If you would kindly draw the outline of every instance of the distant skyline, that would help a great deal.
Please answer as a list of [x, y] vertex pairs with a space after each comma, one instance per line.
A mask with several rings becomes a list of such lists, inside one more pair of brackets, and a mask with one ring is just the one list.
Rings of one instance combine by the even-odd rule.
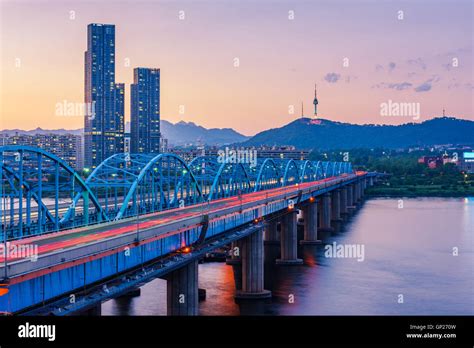
[[318, 117], [352, 123], [400, 124], [415, 121], [407, 117], [381, 116], [380, 105], [389, 101], [419, 103], [421, 111], [419, 122], [441, 115], [445, 107], [446, 115], [473, 120], [473, 4], [470, 0], [446, 1], [307, 1], [173, 1], [103, 1], [3, 1], [0, 6], [1, 26], [0, 129], [66, 128], [75, 129], [83, 127], [83, 118], [79, 116], [62, 116], [55, 114], [55, 106], [64, 101], [79, 103], [84, 102], [84, 52], [87, 48], [86, 35], [88, 23], [107, 23], [116, 25], [116, 81], [125, 82], [125, 121], [130, 122], [130, 85], [133, 81], [133, 69], [137, 67], [155, 67], [161, 70], [161, 118], [174, 123], [183, 120], [211, 128], [231, 128], [246, 135], [252, 135], [269, 128], [279, 127], [299, 117], [303, 100], [305, 116], [312, 117], [314, 84], [318, 84]]

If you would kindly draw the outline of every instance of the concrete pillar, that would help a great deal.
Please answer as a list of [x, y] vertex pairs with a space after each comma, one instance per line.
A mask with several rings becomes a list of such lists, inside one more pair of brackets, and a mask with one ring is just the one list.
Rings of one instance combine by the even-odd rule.
[[264, 263], [263, 240], [263, 229], [260, 229], [250, 235], [242, 239], [241, 257], [242, 261], [242, 288], [236, 292], [236, 299], [258, 299], [271, 297], [271, 292], [264, 289]]
[[276, 264], [301, 264], [304, 262], [302, 260], [297, 258], [297, 212], [293, 210], [284, 215], [282, 219], [281, 228], [281, 258], [276, 260]]
[[318, 203], [315, 199], [314, 201], [309, 203], [308, 205], [303, 208], [304, 224], [304, 239], [300, 241], [300, 244], [320, 244], [322, 240], [318, 240]]
[[342, 218], [346, 218], [348, 214], [348, 208], [347, 210], [348, 205], [347, 198], [347, 187], [342, 187], [340, 193], [340, 213]]
[[374, 182], [373, 177], [370, 177], [369, 180], [369, 185], [371, 188], [374, 184]]
[[231, 243], [230, 258], [226, 258], [226, 264], [231, 265], [233, 270], [235, 286], [237, 291], [242, 289], [242, 268], [241, 255], [242, 249], [240, 239]]
[[359, 182], [355, 182], [354, 185], [353, 192], [353, 200], [354, 198], [353, 204], [354, 206], [358, 204], [359, 202], [360, 197], [359, 196], [359, 191], [360, 193], [359, 186], [360, 186]]
[[167, 314], [175, 316], [190, 315], [198, 315], [198, 261], [193, 261], [188, 264], [174, 271], [167, 275]]
[[348, 210], [351, 211], [349, 210], [353, 209], [353, 185], [351, 184], [346, 187], [347, 189], [347, 200]]
[[327, 236], [327, 232], [333, 232], [334, 230], [331, 226], [331, 195], [330, 193], [326, 193], [322, 195], [322, 196], [320, 208], [320, 227], [318, 232], [320, 232], [320, 238], [323, 239]]
[[267, 220], [265, 221], [264, 232], [264, 243], [267, 244], [279, 244], [280, 240], [278, 231], [277, 227], [279, 222], [278, 219], [272, 218], [274, 219]]
[[337, 189], [332, 191], [331, 196], [331, 220], [335, 222], [339, 222], [341, 221], [340, 210], [340, 191], [341, 190]]

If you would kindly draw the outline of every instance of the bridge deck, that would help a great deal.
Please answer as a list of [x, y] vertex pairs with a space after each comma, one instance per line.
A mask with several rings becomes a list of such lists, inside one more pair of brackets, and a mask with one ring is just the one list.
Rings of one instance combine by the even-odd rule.
[[[244, 194], [240, 197], [236, 196], [181, 208], [174, 209], [125, 219], [109, 223], [105, 223], [48, 234], [26, 238], [12, 242], [11, 245], [38, 245], [38, 256], [48, 253], [80, 245], [84, 245], [96, 242], [138, 230], [142, 231], [169, 223], [218, 211], [222, 209], [249, 203], [260, 200], [267, 197], [269, 198], [280, 195], [283, 193], [298, 190], [304, 189], [315, 185], [324, 183], [335, 178], [327, 178], [322, 180], [298, 184], [298, 186], [288, 186]], [[10, 256], [7, 261], [15, 261], [19, 257]], [[362, 172], [357, 175], [364, 175]]]

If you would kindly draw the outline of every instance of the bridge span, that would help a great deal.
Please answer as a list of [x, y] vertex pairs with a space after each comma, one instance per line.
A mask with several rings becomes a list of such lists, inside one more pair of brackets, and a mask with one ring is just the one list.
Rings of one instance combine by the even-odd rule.
[[[44, 315], [64, 315], [80, 313], [99, 313], [102, 301], [128, 294], [143, 284], [157, 277], [166, 279], [168, 285], [167, 298], [169, 315], [196, 315], [198, 308], [198, 262], [206, 253], [222, 246], [232, 244], [228, 261], [234, 269], [237, 299], [270, 298], [271, 292], [264, 289], [263, 256], [264, 244], [280, 244], [280, 256], [275, 262], [281, 265], [301, 264], [302, 260], [297, 258], [297, 213], [301, 212], [304, 223], [304, 237], [300, 244], [318, 244], [330, 235], [334, 226], [348, 217], [360, 203], [367, 185], [373, 185], [377, 178], [377, 173], [357, 172], [333, 164], [281, 163], [278, 168], [296, 167], [293, 175], [286, 170], [272, 178], [266, 173], [266, 180], [261, 180], [268, 162], [261, 161], [261, 166], [245, 177], [245, 167], [241, 168], [243, 176], [235, 175], [220, 183], [218, 178], [226, 168], [238, 173], [235, 166], [224, 163], [215, 171], [212, 183], [200, 185], [197, 178], [188, 177], [196, 182], [183, 191], [183, 181], [175, 181], [166, 200], [168, 207], [130, 216], [125, 213], [131, 209], [141, 210], [136, 198], [124, 189], [120, 201], [128, 208], [114, 210], [115, 219], [104, 219], [110, 211], [102, 210], [104, 220], [80, 226], [33, 234], [19, 238], [10, 238], [7, 247], [18, 252], [5, 255], [0, 271], [3, 280], [1, 285], [0, 310], [5, 313]], [[83, 196], [82, 191], [94, 194], [86, 180], [80, 195], [75, 190], [71, 201]], [[106, 190], [102, 190], [102, 195], [96, 195], [97, 208], [104, 199]], [[184, 172], [196, 165], [196, 161], [178, 170], [186, 177]], [[35, 249], [35, 254], [26, 256], [17, 251]], [[12, 214], [10, 223], [22, 220], [23, 213], [16, 218]], [[196, 192], [207, 199], [197, 200], [192, 192]], [[314, 172], [304, 172], [309, 165], [316, 167]], [[9, 169], [21, 180], [21, 172]], [[181, 205], [177, 201], [178, 187], [180, 192]], [[40, 209], [40, 215], [45, 216], [47, 211]], [[201, 163], [210, 163], [206, 158]]]

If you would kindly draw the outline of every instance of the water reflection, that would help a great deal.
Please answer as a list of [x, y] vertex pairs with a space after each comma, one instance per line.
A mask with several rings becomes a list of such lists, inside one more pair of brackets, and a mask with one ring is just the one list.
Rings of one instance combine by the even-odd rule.
[[[200, 315], [294, 315], [433, 314], [474, 314], [474, 248], [473, 244], [474, 222], [474, 200], [442, 198], [403, 199], [403, 209], [399, 208], [398, 199], [375, 199], [367, 201], [361, 209], [332, 236], [329, 242], [364, 245], [365, 257], [363, 263], [354, 258], [325, 258], [323, 245], [307, 245], [299, 247], [299, 256], [305, 260], [305, 264], [298, 266], [276, 266], [273, 261], [279, 256], [279, 247], [265, 245], [265, 288], [272, 291], [273, 299], [264, 301], [250, 301], [234, 303], [234, 284], [232, 268], [224, 263], [207, 263], [199, 266], [199, 287], [207, 289], [207, 299], [200, 303]], [[141, 297], [113, 300], [103, 304], [102, 315], [166, 315], [166, 283], [162, 280], [156, 280], [143, 286]], [[453, 247], [458, 247], [459, 255], [453, 257]], [[404, 303], [397, 302], [399, 294], [403, 294]]]

